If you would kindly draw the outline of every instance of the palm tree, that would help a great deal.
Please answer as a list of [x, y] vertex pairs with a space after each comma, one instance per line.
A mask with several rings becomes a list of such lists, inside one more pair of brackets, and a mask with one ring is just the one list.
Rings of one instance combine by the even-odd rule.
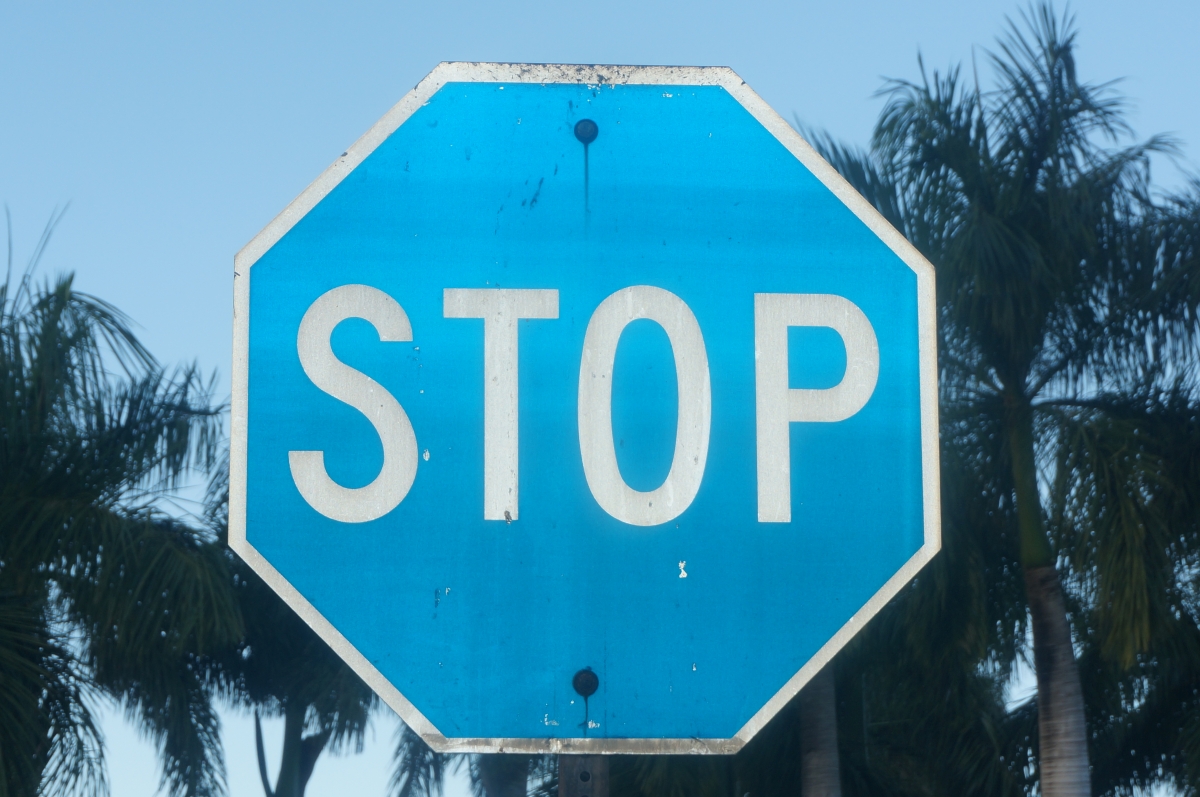
[[[1082, 684], [1093, 719], [1094, 785], [1096, 793], [1128, 793], [1166, 781], [1182, 794], [1200, 793], [1200, 594], [1196, 563], [1200, 558], [1200, 403], [1195, 396], [1197, 358], [1179, 363], [1179, 376], [1192, 384], [1149, 395], [1133, 396], [1122, 403], [1109, 399], [1104, 413], [1088, 413], [1064, 426], [1063, 457], [1086, 461], [1086, 468], [1071, 464], [1058, 470], [1069, 476], [1054, 486], [1051, 515], [1067, 515], [1062, 538], [1078, 583], [1075, 589], [1090, 599], [1076, 610], [1092, 632], [1082, 636], [1081, 653]], [[1118, 491], [1120, 520], [1096, 496]], [[1200, 212], [1192, 220], [1193, 231], [1200, 234]], [[1093, 557], [1105, 565], [1094, 569], [1085, 566]]]
[[172, 520], [155, 509], [156, 500], [193, 468], [208, 465], [219, 424], [194, 368], [167, 374], [133, 335], [124, 316], [112, 306], [74, 290], [70, 276], [36, 285], [31, 275], [59, 216], [53, 217], [24, 274], [12, 275], [11, 231], [7, 275], [0, 289], [0, 795], [102, 793], [106, 788], [102, 740], [90, 708], [98, 699], [122, 702], [127, 716], [156, 743], [163, 768], [162, 784], [169, 794], [214, 794], [224, 786], [218, 728], [204, 685], [199, 655], [240, 633], [219, 547], [210, 536]]
[[[1196, 252], [1149, 198], [1147, 153], [1171, 146], [1162, 138], [1110, 151], [1101, 145], [1127, 133], [1122, 104], [1109, 85], [1082, 84], [1076, 77], [1073, 21], [1044, 4], [1024, 15], [1025, 29], [1013, 25], [991, 60], [999, 82], [990, 94], [962, 84], [959, 69], [914, 83], [894, 80], [867, 159], [842, 151], [842, 169], [938, 268], [944, 444], [981, 469], [987, 524], [1012, 541], [1013, 573], [1021, 573], [1032, 633], [1037, 684], [1038, 762], [1041, 793], [1083, 797], [1091, 792], [1083, 684], [1074, 655], [1069, 606], [1093, 606], [1109, 649], [1120, 648], [1131, 655], [1147, 652], [1149, 638], [1128, 613], [1158, 585], [1126, 579], [1142, 552], [1105, 541], [1128, 539], [1142, 521], [1126, 510], [1140, 502], [1137, 484], [1106, 478], [1100, 449], [1085, 450], [1080, 434], [1098, 423], [1133, 438], [1147, 417], [1123, 412], [1135, 395], [1153, 404], [1179, 372], [1180, 358], [1195, 358]], [[1064, 572], [1072, 587], [1099, 584], [1111, 594], [1064, 589]], [[1025, 623], [1023, 618], [1005, 634], [1019, 646]], [[1063, 512], [1052, 512], [1052, 485], [1060, 485]], [[1084, 543], [1067, 551], [1071, 529], [1083, 534]], [[1100, 521], [1108, 537], [1095, 536]]]

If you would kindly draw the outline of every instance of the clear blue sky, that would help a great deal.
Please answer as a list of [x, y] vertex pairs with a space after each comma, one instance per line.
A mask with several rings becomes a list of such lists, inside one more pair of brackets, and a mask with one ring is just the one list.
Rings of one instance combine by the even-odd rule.
[[[884, 76], [916, 78], [918, 50], [931, 68], [971, 59], [973, 44], [981, 63], [1015, 2], [741, 2], [498, 2], [288, 3], [78, 3], [1, 1], [0, 6], [0, 198], [13, 212], [16, 259], [25, 260], [53, 207], [72, 204], [43, 263], [43, 274], [75, 270], [80, 287], [117, 304], [137, 321], [150, 348], [165, 362], [198, 360], [203, 368], [219, 370], [222, 395], [227, 391], [231, 340], [231, 272], [234, 253], [440, 60], [482, 60], [729, 65], [781, 113], [852, 142], [865, 144], [881, 102], [872, 96]], [[1078, 56], [1081, 77], [1095, 81], [1123, 78], [1138, 133], [1174, 132], [1191, 162], [1200, 161], [1200, 2], [1176, 0], [1140, 4], [1087, 0], [1073, 3], [1082, 31]], [[366, 757], [317, 764], [311, 795], [380, 793], [386, 778], [393, 723], [384, 721]], [[108, 719], [115, 795], [149, 797], [156, 782], [151, 751], [113, 716]], [[261, 795], [254, 766], [252, 727], [246, 720], [230, 716], [227, 739], [232, 794]], [[1177, 188], [1183, 180], [1173, 165], [1155, 165], [1163, 184]]]

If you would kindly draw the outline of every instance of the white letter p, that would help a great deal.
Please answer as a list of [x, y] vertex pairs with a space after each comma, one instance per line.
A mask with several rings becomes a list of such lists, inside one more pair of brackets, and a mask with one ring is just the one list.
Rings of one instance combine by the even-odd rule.
[[[847, 419], [862, 409], [873, 394], [879, 371], [878, 342], [871, 323], [857, 306], [843, 297], [825, 294], [763, 294], [754, 296], [758, 499], [758, 518], [760, 522], [791, 522], [790, 465], [790, 422], [835, 422]], [[846, 371], [840, 383], [829, 389], [790, 389], [788, 378], [788, 327], [830, 327], [841, 336], [846, 352]]]

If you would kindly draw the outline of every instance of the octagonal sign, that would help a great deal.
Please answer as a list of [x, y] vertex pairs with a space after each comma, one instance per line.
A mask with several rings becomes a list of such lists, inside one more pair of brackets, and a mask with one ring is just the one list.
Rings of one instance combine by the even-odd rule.
[[934, 286], [933, 268], [782, 119], [728, 69], [444, 63], [438, 67], [237, 255], [230, 544], [410, 726], [439, 751], [735, 752], [939, 549]]

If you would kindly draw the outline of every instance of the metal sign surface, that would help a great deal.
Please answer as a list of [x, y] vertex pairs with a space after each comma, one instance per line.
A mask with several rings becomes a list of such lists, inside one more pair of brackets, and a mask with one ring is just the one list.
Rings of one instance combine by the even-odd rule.
[[[729, 69], [447, 63], [439, 66], [241, 252], [236, 261], [230, 544], [435, 749], [464, 751], [735, 752], [939, 549], [934, 269]], [[571, 687], [575, 674], [591, 669], [599, 686], [586, 701]]]

